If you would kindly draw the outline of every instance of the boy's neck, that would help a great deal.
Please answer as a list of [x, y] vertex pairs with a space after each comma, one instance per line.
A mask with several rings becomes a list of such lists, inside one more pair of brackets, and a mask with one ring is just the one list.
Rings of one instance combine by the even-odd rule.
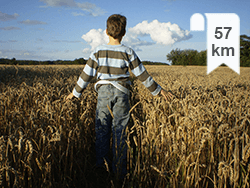
[[114, 38], [109, 36], [109, 41], [108, 45], [120, 45], [121, 43], [121, 39], [114, 39]]

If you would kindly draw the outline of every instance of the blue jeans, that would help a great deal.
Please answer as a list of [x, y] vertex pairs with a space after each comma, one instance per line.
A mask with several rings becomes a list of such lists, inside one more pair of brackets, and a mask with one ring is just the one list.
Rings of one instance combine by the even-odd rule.
[[[112, 169], [114, 173], [120, 175], [120, 177], [124, 177], [127, 172], [126, 168], [127, 162], [127, 154], [126, 133], [125, 131], [129, 121], [130, 116], [129, 112], [130, 108], [129, 100], [129, 96], [116, 88], [112, 85], [102, 85], [98, 90], [98, 99], [97, 104], [95, 124], [96, 140], [96, 152], [97, 166], [104, 166], [104, 158], [110, 166], [110, 162], [111, 163], [108, 157], [109, 150], [110, 146], [111, 130], [112, 130], [113, 139], [112, 146], [113, 156], [112, 165]], [[114, 116], [113, 119], [108, 109], [107, 105], [109, 106]]]

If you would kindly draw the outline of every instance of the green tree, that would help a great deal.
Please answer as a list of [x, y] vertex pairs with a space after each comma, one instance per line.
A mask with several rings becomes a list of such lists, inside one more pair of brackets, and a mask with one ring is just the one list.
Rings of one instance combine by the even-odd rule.
[[10, 61], [11, 66], [12, 65], [16, 65], [17, 63], [16, 59], [14, 58], [13, 57]]
[[172, 65], [184, 65], [182, 66], [191, 65], [205, 65], [206, 63], [206, 51], [203, 51], [199, 52], [196, 50], [191, 49], [183, 50], [177, 49], [173, 49], [167, 56], [167, 60], [172, 62]]
[[197, 65], [199, 65], [206, 66], [207, 60], [207, 50], [205, 50], [200, 52], [199, 51], [198, 57], [198, 61], [197, 59], [198, 63]]
[[240, 38], [240, 66], [246, 67], [250, 67], [250, 37], [246, 35], [241, 35]]
[[172, 62], [172, 65], [179, 65], [178, 59], [179, 60], [180, 60], [181, 50], [177, 48], [178, 49], [173, 49], [167, 56], [167, 60]]
[[197, 65], [198, 61], [197, 63], [198, 53], [198, 51], [197, 50], [189, 49], [188, 50], [184, 50], [183, 53], [185, 58], [183, 58], [182, 63], [182, 65]]

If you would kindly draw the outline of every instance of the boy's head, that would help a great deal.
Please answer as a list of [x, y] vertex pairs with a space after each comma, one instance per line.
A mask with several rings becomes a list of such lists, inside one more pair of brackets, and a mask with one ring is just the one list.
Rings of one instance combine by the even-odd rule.
[[107, 34], [115, 39], [120, 39], [125, 35], [126, 31], [126, 17], [118, 14], [114, 14], [110, 16], [107, 20]]

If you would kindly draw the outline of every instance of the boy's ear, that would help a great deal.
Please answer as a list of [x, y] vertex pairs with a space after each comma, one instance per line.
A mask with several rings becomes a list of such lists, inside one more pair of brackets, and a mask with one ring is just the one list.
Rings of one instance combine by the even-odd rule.
[[107, 29], [106, 30], [106, 34], [109, 36]]

